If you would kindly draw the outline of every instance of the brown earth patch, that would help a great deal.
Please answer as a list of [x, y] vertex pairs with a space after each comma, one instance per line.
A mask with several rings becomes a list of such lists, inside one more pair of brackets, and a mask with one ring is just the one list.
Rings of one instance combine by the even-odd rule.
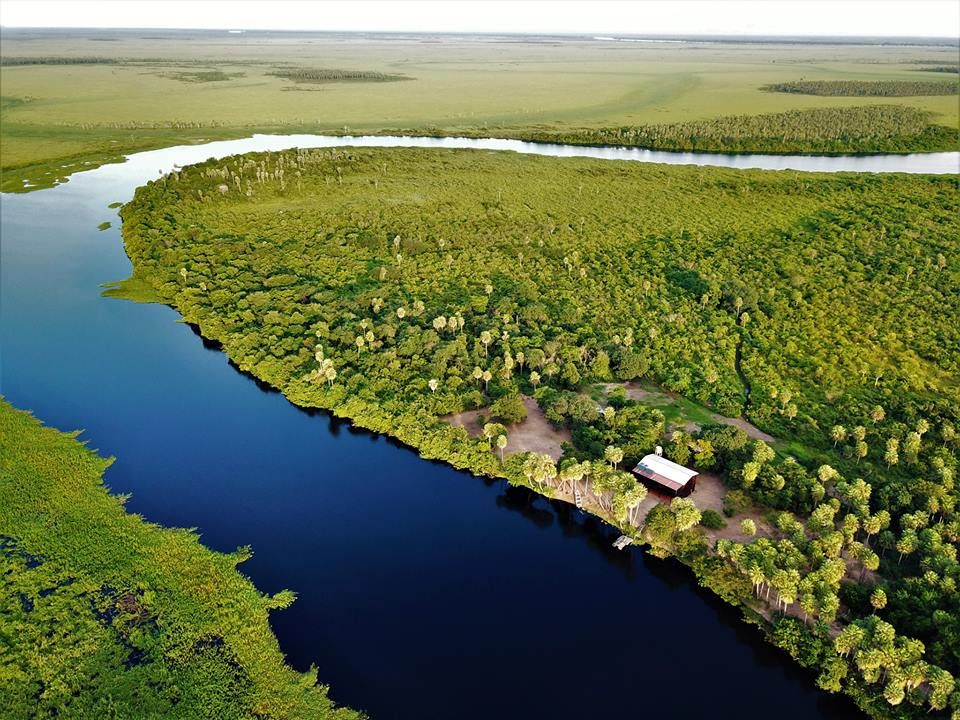
[[762, 440], [767, 443], [772, 443], [776, 442], [776, 438], [764, 432], [752, 424], [744, 418], [729, 418], [721, 415], [713, 414], [713, 418], [720, 423], [736, 427], [744, 431], [750, 438]]
[[[557, 429], [547, 419], [533, 397], [524, 396], [523, 401], [527, 411], [527, 417], [524, 421], [507, 427], [508, 444], [505, 449], [505, 455], [520, 452], [532, 452], [549, 455], [556, 461], [562, 456], [562, 443], [571, 441], [570, 431], [564, 428]], [[477, 421], [480, 416], [489, 418], [489, 409], [466, 411], [440, 418], [452, 425], [464, 427], [471, 436], [477, 437], [482, 434], [482, 425]]]
[[[758, 507], [753, 507], [749, 510], [738, 514], [730, 518], [725, 517], [727, 524], [726, 528], [712, 529], [701, 526], [701, 529], [713, 543], [718, 539], [728, 539], [740, 542], [749, 542], [751, 538], [740, 531], [740, 522], [748, 518], [754, 521], [757, 530], [755, 538], [763, 537], [772, 538], [776, 537], [776, 531], [767, 522]], [[696, 488], [690, 497], [701, 511], [711, 509], [723, 513], [723, 498], [727, 491], [720, 477], [711, 473], [702, 473], [698, 476]]]

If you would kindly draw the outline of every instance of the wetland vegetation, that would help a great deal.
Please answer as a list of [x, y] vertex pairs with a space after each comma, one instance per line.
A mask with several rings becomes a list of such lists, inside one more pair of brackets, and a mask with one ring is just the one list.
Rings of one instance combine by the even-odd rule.
[[[743, 172], [456, 151], [333, 149], [247, 155], [193, 166], [150, 183], [122, 210], [124, 239], [136, 271], [128, 287], [137, 298], [166, 301], [221, 346], [237, 365], [304, 407], [321, 407], [417, 448], [421, 454], [560, 497], [583, 490], [588, 508], [662, 555], [674, 555], [693, 568], [703, 583], [767, 628], [773, 641], [817, 674], [822, 689], [846, 692], [875, 717], [920, 717], [954, 703], [953, 674], [960, 672], [956, 492], [959, 354], [957, 238], [960, 203], [955, 178]], [[780, 441], [751, 440], [737, 428], [707, 425], [668, 434], [667, 455], [720, 476], [727, 529], [687, 500], [658, 505], [623, 471], [664, 435], [664, 412], [615, 390], [616, 384], [643, 378], [731, 416], [742, 412]], [[548, 420], [572, 433], [559, 462], [538, 453], [501, 454], [513, 425], [524, 417], [520, 395], [534, 396]], [[490, 419], [477, 438], [444, 422], [444, 415], [479, 408]], [[598, 402], [586, 393], [597, 382], [615, 386]]]
[[[887, 113], [863, 108], [864, 99], [767, 92], [760, 87], [793, 80], [916, 83], [918, 64], [947, 67], [956, 63], [955, 49], [943, 44], [880, 47], [807, 43], [771, 43], [758, 46], [718, 43], [665, 44], [616, 42], [585, 38], [482, 38], [369, 36], [358, 42], [347, 35], [290, 33], [225, 37], [216, 33], [159, 33], [146, 37], [130, 31], [102, 31], [94, 54], [86, 34], [3, 29], [0, 74], [5, 98], [31, 98], [31, 102], [4, 101], [0, 108], [0, 166], [3, 192], [46, 188], [75, 172], [122, 159], [125, 153], [187, 143], [244, 137], [254, 133], [373, 134], [404, 128], [416, 133], [521, 138], [568, 138], [576, 142], [603, 142], [605, 136], [620, 136], [623, 142], [662, 149], [714, 148], [727, 151], [860, 152], [951, 150], [957, 147], [958, 110], [955, 96], [872, 97], [869, 103], [892, 108]], [[333, 83], [330, 68], [346, 68], [356, 81]], [[732, 125], [751, 115], [747, 134]], [[821, 116], [802, 113], [814, 109], [832, 111]], [[375, 81], [402, 77], [413, 78], [402, 82]]]
[[957, 95], [960, 90], [960, 84], [954, 81], [867, 81], [838, 80], [834, 81], [797, 81], [767, 85], [762, 89], [775, 92], [823, 96], [867, 97], [907, 97], [944, 95]]
[[291, 68], [273, 71], [267, 74], [303, 84], [316, 84], [350, 82], [391, 82], [414, 79], [409, 76], [362, 70], [326, 69], [304, 68]]
[[225, 555], [206, 549], [193, 531], [161, 528], [125, 511], [126, 496], [110, 495], [101, 478], [111, 461], [97, 455], [71, 434], [48, 428], [0, 398], [0, 572], [4, 587], [0, 599], [0, 637], [4, 637], [4, 652], [0, 657], [0, 701], [3, 716], [12, 720], [41, 717], [86, 718], [322, 718], [352, 720], [362, 717], [353, 711], [335, 708], [313, 670], [301, 674], [287, 667], [268, 622], [268, 613], [288, 606], [296, 596], [290, 591], [264, 596], [236, 569], [252, 552], [246, 547]]
[[742, 153], [798, 154], [802, 153], [841, 154], [876, 152], [919, 152], [960, 148], [960, 135], [955, 129], [934, 124], [930, 113], [907, 107], [888, 105], [798, 110], [770, 114], [730, 116], [715, 119], [679, 123], [563, 131], [523, 132], [524, 139], [571, 144], [629, 146], [661, 150]]

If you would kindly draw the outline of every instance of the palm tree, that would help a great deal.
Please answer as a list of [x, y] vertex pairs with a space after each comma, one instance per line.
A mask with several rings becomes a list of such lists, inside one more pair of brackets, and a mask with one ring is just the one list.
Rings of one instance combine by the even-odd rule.
[[841, 425], [834, 425], [831, 430], [831, 437], [834, 442], [834, 447], [836, 447], [838, 443], [842, 442], [846, 439], [847, 435], [847, 431], [845, 427]]
[[630, 524], [636, 526], [637, 520], [635, 516], [635, 512], [648, 494], [648, 490], [646, 486], [639, 483], [634, 483], [632, 488], [627, 491], [627, 496], [626, 503], [629, 513], [629, 518]]
[[488, 331], [485, 330], [480, 333], [480, 340], [484, 346], [485, 350], [485, 358], [488, 354], [488, 347], [492, 340], [492, 334]]
[[508, 437], [504, 434], [499, 434], [496, 439], [496, 445], [500, 452], [501, 464], [504, 460], [504, 450], [508, 443]]
[[572, 484], [574, 493], [577, 488], [576, 483], [584, 476], [585, 472], [583, 466], [585, 464], [569, 459], [564, 462], [559, 471], [558, 475], [560, 482], [559, 488], [565, 490], [568, 482]]
[[604, 458], [611, 463], [612, 468], [616, 469], [618, 465], [623, 459], [623, 452], [621, 448], [612, 445], [606, 447], [604, 451]]

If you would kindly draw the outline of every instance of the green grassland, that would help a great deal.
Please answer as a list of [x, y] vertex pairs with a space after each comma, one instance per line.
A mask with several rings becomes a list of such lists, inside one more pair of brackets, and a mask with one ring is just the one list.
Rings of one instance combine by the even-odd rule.
[[225, 555], [207, 550], [193, 531], [161, 528], [123, 510], [125, 498], [109, 494], [101, 478], [111, 461], [95, 454], [76, 439], [77, 433], [66, 434], [47, 427], [0, 398], [0, 633], [4, 649], [0, 656], [0, 714], [11, 720], [43, 717], [86, 718], [323, 718], [347, 720], [361, 717], [353, 711], [335, 708], [324, 687], [316, 684], [316, 670], [298, 674], [286, 665], [268, 622], [268, 612], [288, 606], [295, 596], [287, 590], [271, 597], [261, 594], [235, 567], [251, 554], [247, 547]]
[[[679, 47], [640, 43], [616, 43], [577, 38], [358, 37], [273, 34], [265, 38], [207, 34], [144, 38], [138, 33], [118, 34], [115, 43], [92, 42], [86, 35], [31, 36], [5, 29], [0, 60], [0, 81], [4, 98], [0, 120], [0, 156], [4, 190], [22, 189], [24, 178], [39, 187], [78, 169], [119, 157], [126, 152], [175, 144], [244, 136], [254, 132], [381, 132], [399, 128], [438, 132], [516, 136], [677, 123], [818, 108], [839, 109], [864, 105], [859, 98], [806, 96], [762, 91], [764, 85], [801, 80], [874, 80], [919, 81], [918, 61], [941, 67], [956, 61], [951, 47], [902, 47], [698, 44]], [[917, 98], [871, 98], [871, 102], [900, 105], [930, 112], [931, 123], [957, 129], [958, 110], [955, 98], [928, 96]], [[355, 71], [366, 77], [407, 77], [407, 82], [344, 81], [304, 86], [276, 73]]]
[[[364, 428], [392, 435], [428, 456], [556, 496], [586, 476], [596, 512], [661, 555], [675, 555], [695, 570], [702, 583], [764, 621], [772, 640], [818, 674], [820, 688], [848, 693], [875, 718], [916, 718], [960, 704], [952, 676], [960, 671], [960, 582], [956, 428], [960, 420], [960, 268], [956, 251], [960, 197], [955, 179], [945, 177], [800, 174], [658, 166], [470, 151], [326, 149], [254, 154], [199, 164], [147, 184], [122, 211], [124, 241], [134, 265], [134, 278], [111, 293], [166, 302], [221, 345], [234, 362], [302, 406], [326, 408]], [[631, 512], [643, 498], [634, 479], [614, 468], [634, 462], [662, 439], [668, 423], [692, 417], [705, 426], [667, 435], [667, 456], [722, 476], [730, 508], [761, 507], [770, 538], [707, 541], [697, 508], [686, 502], [655, 506], [639, 526]], [[491, 453], [494, 442], [525, 414], [519, 394], [533, 395], [549, 420], [572, 433], [558, 468], [547, 455]], [[683, 403], [634, 402], [611, 390], [605, 412], [597, 409], [596, 383], [653, 382], [686, 398]], [[775, 447], [718, 424], [698, 404], [727, 415], [741, 414], [781, 440]], [[451, 412], [489, 407], [488, 437], [473, 438], [442, 420]]]

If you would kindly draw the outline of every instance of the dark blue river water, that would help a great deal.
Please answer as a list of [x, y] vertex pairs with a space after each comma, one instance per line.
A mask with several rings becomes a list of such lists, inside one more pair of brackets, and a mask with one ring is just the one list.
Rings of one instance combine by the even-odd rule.
[[[368, 711], [374, 719], [587, 718], [651, 715], [666, 718], [733, 717], [773, 708], [779, 720], [858, 717], [851, 703], [815, 690], [812, 678], [738, 620], [738, 613], [698, 587], [681, 566], [609, 547], [616, 533], [595, 521], [522, 491], [422, 460], [409, 450], [320, 413], [307, 414], [230, 367], [224, 355], [204, 344], [172, 309], [102, 298], [99, 284], [127, 277], [130, 269], [117, 228], [98, 232], [99, 222], [118, 219], [108, 203], [129, 200], [135, 187], [164, 169], [214, 155], [209, 148], [174, 148], [135, 156], [129, 162], [79, 174], [59, 188], [2, 197], [0, 280], [0, 391], [15, 405], [64, 430], [82, 428], [91, 447], [118, 458], [105, 477], [114, 492], [133, 492], [128, 508], [164, 525], [197, 527], [206, 545], [225, 551], [250, 543], [256, 554], [242, 568], [264, 592], [290, 588], [300, 595], [293, 607], [273, 615], [273, 625], [290, 663], [301, 669], [314, 662], [337, 701]], [[217, 154], [250, 150], [252, 141], [218, 144]]]

